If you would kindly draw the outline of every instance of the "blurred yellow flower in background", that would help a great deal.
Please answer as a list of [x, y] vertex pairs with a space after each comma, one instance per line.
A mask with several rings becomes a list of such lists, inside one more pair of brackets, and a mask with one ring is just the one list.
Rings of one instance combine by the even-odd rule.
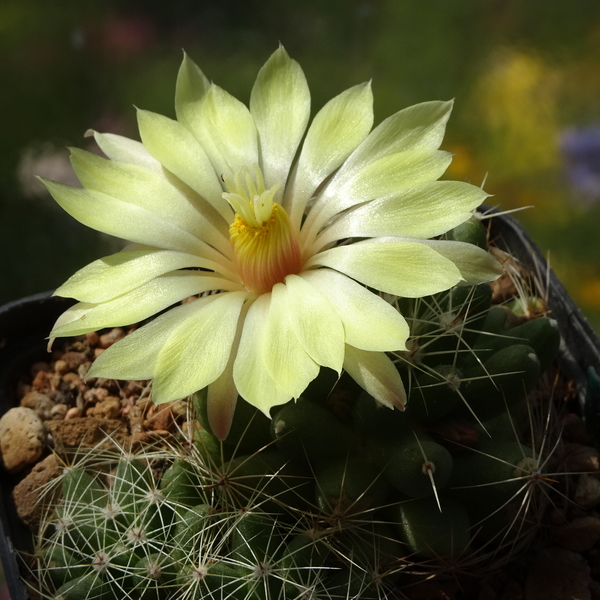
[[482, 124], [491, 136], [487, 148], [493, 166], [495, 175], [515, 176], [528, 174], [540, 170], [558, 167], [560, 163], [559, 148], [559, 126], [558, 111], [561, 77], [559, 69], [550, 67], [539, 57], [512, 49], [497, 52], [493, 60], [489, 61], [488, 69], [478, 82], [473, 94], [474, 108]]

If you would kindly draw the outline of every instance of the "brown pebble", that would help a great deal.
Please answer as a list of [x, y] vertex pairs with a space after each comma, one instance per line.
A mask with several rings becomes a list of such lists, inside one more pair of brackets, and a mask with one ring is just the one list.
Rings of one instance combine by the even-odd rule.
[[593, 440], [588, 430], [581, 417], [574, 413], [568, 413], [565, 417], [563, 425], [562, 436], [564, 440], [589, 446], [593, 445]]
[[82, 412], [80, 408], [76, 407], [70, 407], [66, 412], [64, 419], [70, 419], [77, 418], [81, 417]]
[[109, 347], [124, 337], [125, 337], [125, 331], [121, 328], [114, 328], [109, 332], [100, 336], [99, 343], [99, 348], [105, 349]]
[[148, 412], [147, 419], [144, 423], [145, 429], [154, 430], [154, 431], [165, 430], [167, 431], [171, 429], [174, 423], [173, 414], [169, 405], [164, 405], [160, 406], [152, 406]]
[[585, 474], [579, 476], [573, 500], [579, 505], [584, 508], [592, 508], [600, 504], [600, 482], [596, 477]]
[[43, 423], [39, 417], [32, 409], [25, 407], [16, 407], [8, 410], [0, 420], [0, 449], [4, 468], [10, 473], [17, 473], [29, 465], [35, 463], [41, 455], [45, 446], [47, 433]]
[[101, 401], [107, 398], [109, 394], [108, 390], [104, 388], [92, 388], [85, 391], [84, 396], [84, 401], [91, 403], [96, 403]]
[[553, 547], [542, 550], [537, 554], [529, 571], [525, 583], [525, 600], [591, 600], [590, 585], [591, 581], [589, 565], [581, 555], [570, 550]]
[[36, 374], [31, 384], [32, 388], [38, 391], [44, 391], [50, 389], [50, 376], [48, 372], [41, 370], [39, 370]]
[[73, 372], [67, 372], [63, 377], [63, 381], [73, 384], [79, 383], [81, 381], [79, 376], [77, 373]]
[[77, 372], [81, 379], [85, 380], [90, 369], [92, 365], [92, 361], [87, 361], [85, 362], [79, 366]]
[[555, 507], [548, 511], [548, 521], [551, 525], [560, 526], [564, 525], [568, 522], [565, 514], [565, 510]]
[[94, 351], [94, 358], [96, 358], [105, 350], [102, 348], [95, 348]]
[[483, 580], [479, 587], [479, 592], [476, 600], [498, 600], [498, 594], [491, 583], [487, 580]]
[[90, 332], [86, 334], [85, 333], [86, 340], [88, 344], [92, 347], [97, 345], [99, 341], [99, 336], [97, 332]]
[[129, 431], [123, 421], [116, 419], [101, 419], [90, 417], [80, 417], [71, 419], [48, 421], [47, 426], [55, 440], [58, 452], [64, 452], [65, 448], [74, 447], [98, 447], [114, 449], [115, 444], [126, 445]]
[[172, 436], [169, 432], [162, 432], [151, 431], [147, 432], [136, 432], [131, 435], [131, 442], [135, 451], [145, 446], [159, 444], [168, 447], [171, 442]]
[[51, 368], [48, 362], [44, 361], [37, 361], [32, 365], [30, 371], [33, 378], [37, 373], [37, 372], [41, 370], [41, 371], [50, 372]]
[[70, 351], [65, 353], [62, 358], [67, 364], [69, 371], [76, 371], [80, 365], [84, 363], [87, 359], [86, 355], [82, 352], [74, 352]]
[[190, 407], [190, 403], [184, 400], [178, 400], [171, 403], [171, 410], [176, 418], [180, 417], [182, 418], [186, 418], [188, 414], [188, 411]]
[[128, 381], [122, 391], [124, 397], [139, 396], [143, 388], [143, 386], [137, 381]]
[[[58, 466], [55, 455], [51, 454], [34, 466], [28, 475], [16, 485], [12, 493], [18, 515], [25, 524], [31, 527], [38, 524], [47, 507], [53, 501], [53, 495], [48, 493], [48, 483], [61, 475], [63, 469]], [[56, 492], [60, 491], [57, 485]]]
[[525, 598], [523, 589], [520, 583], [514, 579], [509, 579], [506, 584], [502, 593], [499, 600], [522, 600]]
[[58, 403], [66, 404], [68, 403], [65, 395], [62, 391], [58, 390], [51, 390], [47, 392], [47, 394], [55, 403], [60, 404]]
[[569, 443], [564, 445], [564, 452], [565, 470], [573, 472], [592, 472], [600, 470], [600, 455], [596, 449], [585, 445], [574, 443]]
[[63, 375], [67, 373], [69, 371], [69, 367], [67, 361], [60, 359], [54, 362], [54, 370], [58, 373]]
[[121, 402], [119, 398], [112, 396], [107, 396], [106, 398], [87, 410], [86, 414], [90, 417], [94, 417], [102, 419], [117, 419], [121, 414]]
[[128, 410], [127, 416], [129, 423], [130, 430], [134, 433], [138, 433], [143, 430], [144, 416], [144, 408], [138, 405], [134, 405]]
[[577, 552], [581, 553], [592, 549], [600, 539], [600, 519], [592, 516], [588, 516], [572, 520], [572, 522], [555, 529], [552, 533], [551, 540], [555, 545]]
[[410, 600], [449, 600], [455, 596], [458, 585], [455, 581], [424, 581], [410, 587]]
[[54, 405], [51, 412], [52, 419], [64, 419], [69, 409], [68, 405], [63, 403], [59, 403]]
[[42, 421], [52, 418], [51, 411], [54, 406], [54, 402], [46, 395], [36, 391], [32, 391], [25, 395], [20, 401], [20, 405], [31, 409], [39, 416]]
[[[49, 376], [48, 381], [50, 388], [54, 390], [59, 388], [63, 380], [60, 374], [54, 373]], [[66, 373], [65, 377], [68, 375]]]
[[170, 434], [171, 433], [167, 430], [161, 429], [154, 429], [152, 433], [159, 436], [169, 436]]

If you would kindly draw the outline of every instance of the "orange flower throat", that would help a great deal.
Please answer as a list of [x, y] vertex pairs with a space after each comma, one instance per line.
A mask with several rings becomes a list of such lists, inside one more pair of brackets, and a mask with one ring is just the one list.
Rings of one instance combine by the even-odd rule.
[[243, 169], [235, 175], [234, 181], [224, 178], [228, 191], [222, 195], [237, 213], [229, 229], [237, 269], [245, 287], [251, 292], [258, 294], [270, 292], [274, 285], [283, 281], [287, 275], [299, 273], [302, 267], [300, 250], [297, 238], [288, 215], [281, 205], [272, 200], [279, 188], [278, 183], [266, 191], [263, 177], [259, 167], [254, 165], [255, 180], [248, 169]]

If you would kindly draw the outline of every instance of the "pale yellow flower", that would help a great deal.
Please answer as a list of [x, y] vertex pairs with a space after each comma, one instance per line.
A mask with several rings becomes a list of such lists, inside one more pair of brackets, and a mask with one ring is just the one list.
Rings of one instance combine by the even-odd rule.
[[[108, 159], [73, 149], [72, 163], [83, 189], [46, 181], [46, 187], [65, 210], [87, 226], [134, 242], [120, 253], [95, 261], [72, 276], [55, 294], [80, 300], [57, 320], [51, 337], [77, 335], [102, 328], [132, 324], [167, 310], [101, 354], [88, 375], [122, 379], [153, 379], [153, 399], [159, 403], [181, 398], [207, 386], [209, 419], [218, 437], [226, 437], [238, 394], [267, 414], [271, 407], [299, 397], [323, 365], [340, 373], [344, 369], [380, 403], [402, 409], [406, 398], [400, 375], [385, 352], [403, 350], [409, 333], [404, 317], [370, 289], [405, 297], [419, 297], [445, 290], [459, 283], [477, 283], [498, 277], [500, 266], [480, 248], [457, 242], [430, 240], [466, 220], [487, 195], [480, 189], [463, 182], [437, 181], [451, 161], [449, 154], [439, 150], [452, 103], [428, 102], [398, 112], [371, 131], [373, 123], [372, 94], [368, 82], [348, 89], [327, 103], [309, 124], [310, 93], [301, 67], [280, 47], [260, 70], [247, 107], [207, 79], [186, 55], [178, 76], [176, 94], [177, 121], [143, 110], [137, 112], [142, 143], [118, 136], [95, 133], [95, 138]], [[180, 305], [181, 299], [200, 294], [197, 300]]]

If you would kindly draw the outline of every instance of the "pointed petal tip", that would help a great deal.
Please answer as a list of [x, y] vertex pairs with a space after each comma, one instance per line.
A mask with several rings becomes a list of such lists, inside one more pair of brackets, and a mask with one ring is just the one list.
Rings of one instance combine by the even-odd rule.
[[225, 440], [230, 432], [237, 403], [239, 401], [237, 393], [217, 392], [213, 383], [208, 388], [207, 414], [209, 426], [212, 432], [221, 442]]

